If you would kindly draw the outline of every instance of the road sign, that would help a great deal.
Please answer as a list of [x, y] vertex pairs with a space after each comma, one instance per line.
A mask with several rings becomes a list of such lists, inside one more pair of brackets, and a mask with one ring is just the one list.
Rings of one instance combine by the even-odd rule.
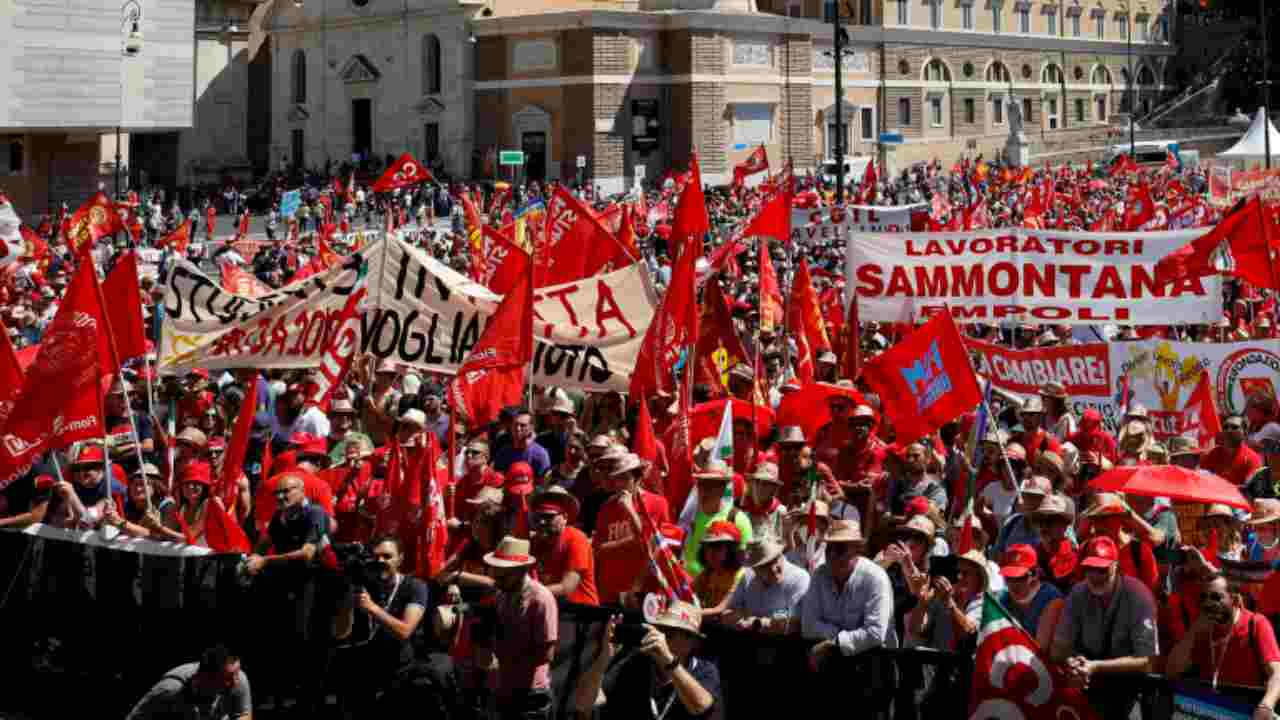
[[524, 152], [517, 150], [504, 150], [499, 152], [499, 164], [505, 166], [519, 166], [524, 164]]
[[879, 142], [883, 144], [901, 144], [904, 142], [902, 133], [898, 132], [882, 132], [879, 136]]
[[587, 159], [585, 155], [577, 155], [576, 160], [576, 166], [579, 168], [585, 168], [587, 164]]

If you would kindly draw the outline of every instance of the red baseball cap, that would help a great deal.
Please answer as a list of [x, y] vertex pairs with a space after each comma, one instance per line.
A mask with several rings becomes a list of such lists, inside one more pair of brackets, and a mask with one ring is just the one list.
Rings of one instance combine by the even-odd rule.
[[208, 464], [200, 462], [191, 462], [183, 470], [180, 476], [180, 483], [196, 483], [207, 486], [213, 485], [211, 469]]
[[1111, 538], [1104, 536], [1091, 538], [1082, 548], [1080, 565], [1089, 568], [1098, 568], [1107, 569], [1117, 562], [1119, 555], [1117, 546]]
[[701, 543], [705, 544], [719, 542], [727, 542], [740, 543], [742, 538], [741, 532], [734, 523], [723, 520], [719, 520], [711, 523], [705, 533]]
[[912, 498], [905, 504], [904, 511], [904, 517], [909, 518], [918, 515], [923, 515], [928, 513], [930, 506], [929, 500], [923, 496], [917, 496]]
[[1000, 575], [1007, 578], [1019, 578], [1025, 576], [1038, 565], [1038, 557], [1034, 548], [1026, 544], [1015, 544], [1008, 547], [1001, 561]]

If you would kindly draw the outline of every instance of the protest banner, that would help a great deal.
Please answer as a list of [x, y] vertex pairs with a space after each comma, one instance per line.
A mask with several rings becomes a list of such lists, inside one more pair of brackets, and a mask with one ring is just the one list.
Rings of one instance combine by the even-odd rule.
[[924, 230], [929, 205], [922, 203], [912, 205], [887, 207], [875, 206], [854, 206], [830, 208], [793, 209], [791, 217], [791, 240], [810, 244], [838, 244], [846, 241], [850, 232], [903, 232]]
[[1189, 323], [1216, 321], [1221, 315], [1220, 277], [1190, 278], [1163, 287], [1156, 282], [1155, 263], [1200, 235], [1205, 229], [1127, 234], [1074, 233], [1016, 228], [963, 233], [898, 234], [884, 233], [850, 233], [846, 247], [846, 305], [857, 292], [862, 320], [898, 322], [909, 316], [925, 316], [949, 307], [958, 322], [1020, 321], [1074, 325], [1103, 323], [1166, 324], [1171, 317]]
[[[459, 368], [502, 298], [419, 250], [394, 237], [347, 256], [340, 265], [256, 299], [230, 293], [187, 261], [178, 261], [167, 282], [164, 330], [158, 367], [165, 374], [197, 367], [224, 369], [238, 367], [282, 368], [317, 367], [337, 328], [338, 316], [362, 269], [367, 273], [368, 299], [360, 306], [360, 350], [421, 370], [452, 373]], [[641, 265], [632, 265], [614, 272], [534, 291], [535, 383], [590, 389], [626, 389], [640, 343], [654, 313], [655, 296]]]
[[1215, 166], [1211, 169], [1209, 188], [1210, 203], [1220, 207], [1229, 207], [1238, 200], [1259, 193], [1263, 199], [1269, 201], [1280, 201], [1280, 169], [1231, 170], [1222, 166]]
[[999, 389], [1022, 396], [1037, 395], [1047, 382], [1062, 382], [1068, 395], [1070, 408], [1078, 416], [1091, 407], [1103, 415], [1104, 427], [1117, 428], [1119, 422], [1112, 399], [1112, 374], [1110, 368], [1110, 346], [1106, 343], [1093, 343], [1018, 350], [966, 338], [966, 345], [976, 373], [989, 379]]

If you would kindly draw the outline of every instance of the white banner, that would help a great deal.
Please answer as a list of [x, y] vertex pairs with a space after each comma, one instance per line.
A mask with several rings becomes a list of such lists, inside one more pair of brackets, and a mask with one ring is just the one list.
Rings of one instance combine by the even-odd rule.
[[910, 232], [912, 228], [912, 215], [919, 213], [928, 213], [929, 205], [921, 203], [907, 206], [882, 207], [878, 206], [849, 206], [842, 208], [793, 209], [791, 239], [809, 244], [836, 245], [845, 243], [850, 233], [859, 232]]
[[1019, 228], [962, 233], [892, 234], [851, 233], [846, 248], [846, 305], [856, 291], [862, 320], [903, 321], [949, 307], [959, 322], [1023, 321], [1060, 324], [1167, 324], [1172, 318], [1188, 324], [1216, 321], [1221, 315], [1220, 277], [1187, 280], [1162, 287], [1155, 283], [1154, 264], [1208, 229], [1125, 234], [1073, 233]]
[[[501, 298], [421, 251], [393, 238], [345, 258], [342, 265], [257, 299], [233, 295], [185, 261], [178, 262], [166, 288], [165, 322], [159, 361], [160, 371], [171, 373], [193, 368], [275, 367], [279, 368], [316, 367], [335, 328], [336, 320], [363, 267], [369, 291], [360, 316], [361, 351], [427, 371], [453, 373], [461, 365]], [[535, 291], [535, 335], [534, 382], [567, 387], [626, 390], [638, 351], [657, 303], [642, 266], [636, 264], [608, 274]]]

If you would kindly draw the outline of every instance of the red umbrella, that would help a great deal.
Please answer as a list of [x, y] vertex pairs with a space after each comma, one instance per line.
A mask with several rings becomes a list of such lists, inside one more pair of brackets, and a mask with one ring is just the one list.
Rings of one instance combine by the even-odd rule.
[[812, 441], [820, 428], [831, 420], [829, 402], [832, 397], [846, 397], [853, 405], [866, 404], [865, 397], [855, 389], [842, 387], [827, 383], [815, 382], [804, 386], [798, 390], [784, 395], [778, 409], [777, 423], [780, 427], [792, 425], [801, 426], [807, 439]]
[[1126, 466], [1113, 469], [1101, 474], [1089, 484], [1090, 489], [1100, 492], [1114, 492], [1151, 497], [1167, 497], [1174, 501], [1195, 502], [1208, 504], [1219, 503], [1246, 510], [1252, 507], [1237, 486], [1218, 476], [1204, 471], [1166, 465], [1149, 465], [1145, 466]]
[[[695, 445], [704, 438], [715, 436], [719, 429], [725, 405], [731, 399], [719, 399], [696, 405], [691, 411], [691, 443]], [[766, 406], [756, 405], [754, 411], [757, 438], [763, 438], [768, 435], [774, 419], [774, 412]], [[753, 404], [733, 397], [733, 420], [745, 419], [749, 421], [753, 419]]]

